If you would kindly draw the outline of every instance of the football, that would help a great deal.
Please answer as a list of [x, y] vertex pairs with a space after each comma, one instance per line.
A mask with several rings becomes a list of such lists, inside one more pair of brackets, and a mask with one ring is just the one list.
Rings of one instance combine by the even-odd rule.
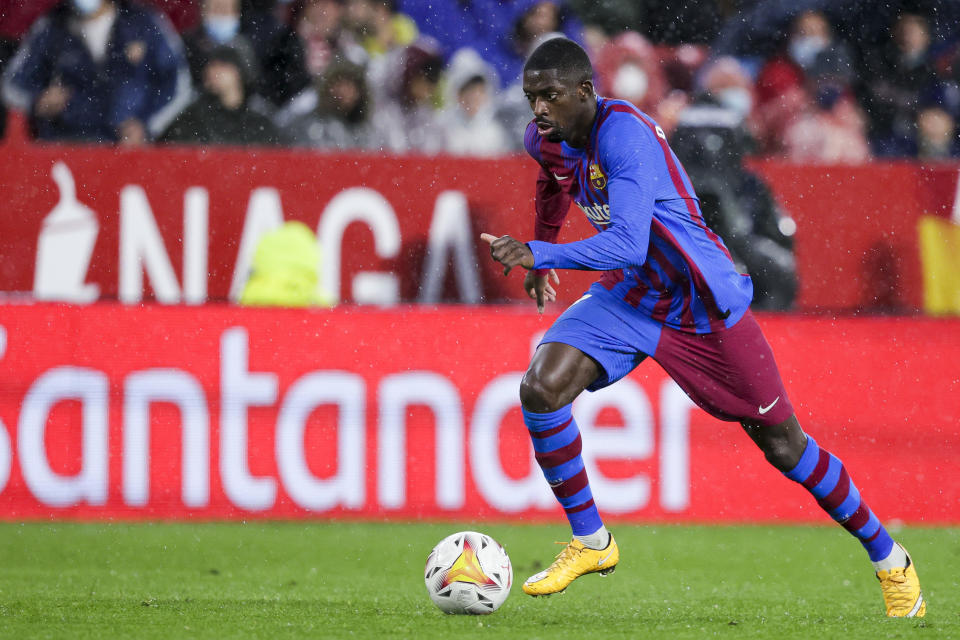
[[428, 556], [425, 567], [425, 584], [431, 600], [443, 611], [450, 614], [488, 614], [499, 608], [508, 597], [512, 583], [512, 568], [510, 560], [504, 548], [490, 536], [472, 531], [462, 531], [446, 537], [437, 544]]

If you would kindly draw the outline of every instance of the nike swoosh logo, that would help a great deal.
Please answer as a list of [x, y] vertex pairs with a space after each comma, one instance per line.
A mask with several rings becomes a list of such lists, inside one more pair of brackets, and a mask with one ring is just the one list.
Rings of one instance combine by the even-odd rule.
[[598, 560], [597, 565], [601, 566], [609, 559], [613, 552], [613, 549], [611, 548], [607, 555], [602, 558]]
[[766, 407], [760, 406], [758, 408], [760, 414], [763, 415], [770, 411], [777, 403], [779, 400], [779, 395], [775, 400]]
[[570, 178], [570, 176], [561, 176], [557, 174], [553, 173], [553, 177], [554, 176], [556, 180], [561, 181], [566, 180]]

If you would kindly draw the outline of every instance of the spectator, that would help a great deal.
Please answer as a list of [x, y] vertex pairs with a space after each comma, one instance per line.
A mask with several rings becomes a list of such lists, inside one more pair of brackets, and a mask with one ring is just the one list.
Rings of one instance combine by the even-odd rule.
[[634, 31], [625, 31], [601, 46], [596, 55], [596, 68], [595, 82], [603, 95], [627, 100], [653, 117], [668, 134], [675, 122], [676, 114], [687, 102], [683, 92], [676, 92], [668, 97], [669, 88], [663, 65], [657, 52], [645, 37]]
[[797, 288], [795, 260], [792, 251], [793, 221], [782, 213], [763, 182], [743, 166], [743, 157], [754, 148], [753, 140], [746, 127], [752, 107], [751, 80], [743, 66], [734, 58], [726, 57], [710, 62], [701, 74], [701, 90], [696, 93], [690, 105], [681, 111], [677, 125], [671, 138], [671, 145], [687, 171], [698, 195], [706, 221], [724, 240], [736, 261], [750, 274], [754, 282], [754, 309], [787, 310], [792, 306]]
[[209, 53], [207, 64], [202, 69], [202, 93], [173, 123], [163, 137], [163, 141], [197, 144], [262, 145], [273, 145], [278, 143], [278, 133], [268, 118], [251, 110], [248, 105], [248, 89], [252, 81], [245, 73], [247, 69], [237, 50], [223, 45]]
[[648, 40], [637, 32], [627, 31], [615, 37], [608, 42], [595, 54], [595, 81], [603, 95], [628, 100], [643, 111], [654, 115], [657, 105], [667, 93], [667, 84], [659, 57]]
[[277, 14], [288, 7], [289, 2], [281, 0], [281, 5], [275, 6], [274, 0], [241, 0], [241, 32], [251, 43], [260, 66], [258, 89], [257, 93], [265, 98], [275, 107], [281, 107], [312, 84], [305, 65], [305, 54], [299, 37], [285, 21], [278, 19]]
[[235, 49], [244, 68], [244, 76], [250, 79], [256, 79], [259, 74], [259, 65], [251, 43], [247, 36], [240, 32], [241, 17], [240, 10], [240, 0], [203, 0], [201, 8], [202, 20], [198, 27], [184, 34], [184, 42], [193, 80], [197, 86], [203, 83], [203, 71], [213, 50], [225, 46]]
[[414, 42], [419, 35], [416, 23], [408, 16], [396, 11], [394, 0], [347, 0], [346, 22], [357, 41], [361, 44], [371, 58], [376, 58], [396, 49], [404, 47]]
[[866, 120], [859, 106], [850, 92], [840, 87], [832, 87], [828, 84], [818, 92], [816, 101], [804, 105], [783, 131], [783, 155], [792, 161], [804, 163], [847, 164], [857, 164], [865, 162], [871, 157], [866, 131]]
[[344, 0], [299, 0], [294, 6], [291, 14], [298, 40], [304, 52], [306, 74], [310, 81], [307, 87], [290, 99], [274, 116], [275, 121], [282, 129], [290, 126], [292, 122], [316, 109], [319, 99], [316, 89], [328, 65], [336, 59], [342, 59], [357, 65], [365, 65], [368, 59], [365, 51], [355, 40], [352, 33], [345, 28], [345, 11]]
[[510, 86], [521, 81], [521, 74], [524, 62], [534, 43], [547, 34], [560, 33], [577, 41], [582, 41], [582, 26], [562, 0], [518, 0], [508, 6], [508, 21], [493, 46], [484, 45], [480, 52], [499, 75], [505, 86]]
[[960, 157], [960, 139], [957, 134], [954, 120], [948, 112], [939, 106], [929, 106], [920, 110], [917, 116], [916, 156], [923, 160], [940, 160]]
[[190, 100], [190, 77], [181, 42], [165, 18], [122, 0], [64, 0], [34, 25], [4, 75], [3, 92], [8, 105], [28, 112], [35, 137], [44, 140], [82, 140], [133, 145], [141, 144], [159, 134]]
[[869, 136], [877, 155], [908, 155], [912, 149], [919, 103], [940, 103], [942, 89], [931, 59], [929, 26], [924, 18], [918, 14], [904, 13], [895, 22], [891, 31], [892, 37], [881, 54], [867, 59], [861, 74], [862, 80], [861, 101], [870, 118]]
[[446, 87], [445, 108], [440, 118], [445, 132], [446, 151], [454, 155], [493, 156], [504, 153], [511, 148], [506, 131], [496, 118], [494, 98], [499, 82], [493, 69], [473, 49], [464, 48], [457, 51], [451, 59], [446, 75]]
[[851, 67], [851, 55], [847, 46], [835, 38], [832, 27], [823, 14], [817, 11], [806, 11], [793, 20], [787, 40], [782, 50], [764, 65], [758, 75], [756, 83], [756, 120], [759, 126], [758, 137], [761, 152], [771, 154], [782, 153], [785, 133], [799, 113], [812, 109], [819, 77], [827, 75], [841, 77], [845, 74], [849, 78]]
[[295, 29], [302, 43], [305, 53], [306, 68], [311, 77], [319, 78], [335, 57], [341, 57], [356, 64], [364, 64], [367, 59], [366, 53], [355, 40], [352, 33], [344, 27], [344, 0], [304, 0], [294, 11]]
[[853, 76], [851, 67], [841, 58], [830, 57], [819, 60], [815, 68], [804, 77], [806, 94], [812, 98], [805, 101], [793, 111], [782, 132], [782, 152], [785, 157], [796, 162], [834, 164], [857, 164], [867, 161], [871, 156], [867, 138], [866, 119], [852, 93], [851, 84]]
[[392, 133], [386, 147], [395, 153], [416, 152], [431, 154], [439, 153], [445, 146], [444, 133], [439, 118], [437, 107], [439, 100], [437, 90], [443, 66], [443, 60], [436, 42], [427, 38], [422, 39], [400, 51], [381, 101], [377, 105], [375, 118], [385, 123], [384, 128]]
[[363, 68], [347, 61], [337, 60], [329, 65], [325, 74], [318, 82], [317, 93], [318, 97], [317, 106], [313, 111], [295, 118], [284, 130], [284, 136], [287, 143], [296, 146], [306, 146], [323, 149], [345, 150], [350, 149], [378, 150], [388, 145], [389, 133], [384, 131], [374, 119], [370, 93]]

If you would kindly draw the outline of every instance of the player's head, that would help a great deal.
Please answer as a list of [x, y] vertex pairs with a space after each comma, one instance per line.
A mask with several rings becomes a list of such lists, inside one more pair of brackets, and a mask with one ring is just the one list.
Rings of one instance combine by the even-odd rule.
[[554, 37], [546, 40], [536, 47], [527, 60], [524, 66], [524, 72], [533, 71], [557, 70], [564, 78], [576, 84], [593, 79], [593, 68], [587, 53], [579, 44], [565, 37]]
[[596, 103], [593, 85], [593, 68], [588, 56], [582, 47], [568, 38], [556, 37], [545, 41], [534, 50], [525, 63], [523, 77], [523, 90], [531, 106], [538, 129], [552, 141], [576, 141], [588, 133], [596, 110]]

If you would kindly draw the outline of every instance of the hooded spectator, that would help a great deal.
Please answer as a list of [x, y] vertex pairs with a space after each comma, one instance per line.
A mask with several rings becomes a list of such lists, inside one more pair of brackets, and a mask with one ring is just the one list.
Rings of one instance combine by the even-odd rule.
[[246, 77], [256, 79], [259, 75], [260, 67], [251, 42], [240, 30], [241, 21], [240, 0], [203, 0], [201, 6], [202, 21], [200, 25], [184, 34], [184, 42], [194, 84], [200, 86], [203, 82], [203, 70], [213, 50], [222, 47], [230, 47], [237, 51], [238, 57], [245, 69], [244, 73]]
[[165, 18], [122, 0], [63, 0], [48, 14], [36, 22], [4, 74], [3, 93], [8, 105], [28, 112], [33, 135], [42, 140], [78, 140], [140, 145], [160, 133], [190, 100], [190, 76], [181, 41]]
[[236, 49], [224, 46], [211, 51], [202, 70], [202, 93], [174, 122], [163, 136], [163, 141], [196, 144], [257, 145], [274, 145], [278, 143], [278, 133], [268, 118], [251, 110], [248, 104], [248, 90], [252, 83], [250, 77], [245, 75], [246, 68]]
[[373, 118], [371, 98], [363, 68], [346, 61], [339, 60], [331, 63], [323, 77], [319, 80], [317, 89], [318, 103], [313, 111], [296, 118], [284, 129], [285, 138], [289, 144], [296, 146], [306, 146], [323, 149], [346, 150], [350, 149], [379, 150], [387, 144], [388, 136]]
[[443, 61], [436, 42], [428, 38], [422, 38], [390, 58], [391, 69], [383, 83], [383, 88], [380, 99], [376, 97], [376, 117], [389, 132], [388, 149], [396, 153], [413, 152], [435, 154], [443, 150], [445, 145], [444, 132], [439, 119], [438, 104], [440, 100], [438, 88], [443, 68]]
[[494, 156], [508, 151], [510, 146], [505, 129], [497, 120], [494, 100], [499, 82], [494, 71], [473, 49], [464, 48], [457, 51], [451, 59], [446, 74], [445, 108], [441, 116], [446, 139], [446, 151], [455, 155]]

